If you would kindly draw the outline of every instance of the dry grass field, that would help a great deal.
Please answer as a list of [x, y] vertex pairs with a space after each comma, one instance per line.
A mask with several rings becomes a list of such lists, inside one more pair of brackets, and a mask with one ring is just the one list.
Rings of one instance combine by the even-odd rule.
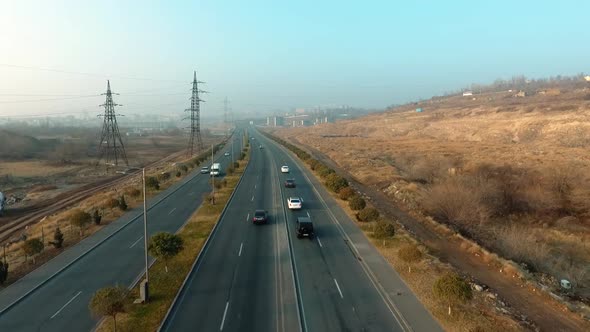
[[[491, 251], [518, 263], [539, 281], [557, 293], [590, 303], [590, 177], [587, 172], [590, 165], [590, 87], [583, 89], [560, 91], [519, 98], [508, 92], [461, 97], [438, 98], [400, 107], [354, 120], [303, 128], [280, 129], [275, 133], [292, 142], [316, 149], [330, 158], [360, 182], [378, 189], [388, 195], [392, 201], [410, 211], [430, 216]], [[559, 290], [558, 280], [563, 278], [570, 280], [574, 288], [569, 291]]]

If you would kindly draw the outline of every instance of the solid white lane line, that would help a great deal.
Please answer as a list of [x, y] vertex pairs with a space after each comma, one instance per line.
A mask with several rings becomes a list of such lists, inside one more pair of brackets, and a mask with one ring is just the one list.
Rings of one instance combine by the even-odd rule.
[[317, 235], [316, 237], [319, 244], [321, 248], [322, 247], [324, 246], [322, 244], [319, 237]]
[[57, 311], [54, 315], [49, 318], [52, 319], [56, 316], [68, 305], [82, 293], [82, 291], [80, 291], [73, 297]]
[[143, 236], [142, 236], [138, 239], [129, 247], [130, 249], [134, 247], [139, 241], [143, 239]]
[[168, 214], [170, 215], [171, 214], [177, 209], [175, 208], [173, 208]]
[[307, 214], [308, 218], [310, 218], [310, 215], [308, 211]]
[[254, 196], [253, 195], [251, 201], [253, 201], [254, 200]]
[[226, 316], [228, 310], [229, 302], [228, 300], [226, 303], [226, 304], [222, 320], [220, 327], [220, 331], [224, 330], [223, 329]]
[[241, 256], [242, 251], [243, 247], [243, 241], [240, 246], [239, 252], [239, 256]]
[[257, 187], [257, 185], [255, 185], [254, 189], [258, 188]]
[[336, 279], [334, 277], [334, 281], [336, 285], [336, 286], [341, 297], [342, 299], [343, 297], [343, 295], [338, 283]]
[[249, 212], [246, 219], [247, 223], [248, 222], [250, 218], [249, 216]]

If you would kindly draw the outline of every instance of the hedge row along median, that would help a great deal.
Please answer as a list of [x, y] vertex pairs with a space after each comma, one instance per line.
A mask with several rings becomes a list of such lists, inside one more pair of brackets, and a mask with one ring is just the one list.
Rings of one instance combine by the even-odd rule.
[[[243, 157], [234, 166], [233, 174], [227, 174], [223, 181], [216, 181], [216, 183], [225, 184], [220, 188], [215, 189], [215, 204], [211, 204], [210, 200], [204, 198], [202, 206], [192, 215], [183, 228], [178, 231], [177, 235], [181, 238], [184, 249], [174, 256], [169, 258], [165, 261], [161, 259], [156, 261], [150, 268], [149, 275], [150, 301], [146, 304], [133, 304], [134, 299], [139, 298], [139, 290], [136, 286], [128, 293], [122, 314], [116, 315], [117, 331], [156, 331], [190, 270], [192, 264], [197, 257], [213, 228], [218, 221], [224, 208], [244, 171], [249, 159], [247, 147]], [[114, 327], [114, 319], [104, 319], [96, 331], [112, 331]]]

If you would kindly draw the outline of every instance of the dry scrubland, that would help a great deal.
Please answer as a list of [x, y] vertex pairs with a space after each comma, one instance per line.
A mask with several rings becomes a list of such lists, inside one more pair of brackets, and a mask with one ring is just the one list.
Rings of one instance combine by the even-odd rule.
[[[18, 133], [13, 133], [0, 129], [0, 137], [6, 136], [9, 147], [0, 148], [0, 191], [4, 192], [7, 196], [16, 198], [16, 202], [10, 204], [9, 208], [19, 208], [28, 206], [38, 201], [55, 196], [63, 192], [84, 184], [102, 180], [112, 175], [106, 173], [104, 167], [95, 167], [96, 159], [94, 155], [96, 148], [95, 139], [91, 140], [87, 137], [77, 137], [63, 140], [56, 138], [50, 138], [38, 139]], [[125, 137], [125, 143], [129, 164], [134, 167], [146, 165], [180, 150], [186, 147], [186, 137], [180, 136], [163, 136]], [[76, 130], [67, 128], [58, 134], [67, 135], [69, 130]], [[212, 143], [212, 137], [205, 137], [205, 143]]]
[[[288, 140], [315, 148], [328, 156], [361, 182], [378, 188], [407, 209], [432, 216], [436, 221], [446, 224], [490, 250], [519, 263], [545, 285], [559, 292], [557, 280], [563, 278], [571, 280], [574, 286], [571, 296], [588, 302], [590, 297], [590, 177], [587, 171], [590, 165], [590, 89], [517, 98], [510, 93], [500, 93], [460, 97], [441, 98], [406, 106], [354, 120], [305, 128], [282, 129], [276, 133]], [[422, 113], [414, 112], [417, 107], [424, 108]]]

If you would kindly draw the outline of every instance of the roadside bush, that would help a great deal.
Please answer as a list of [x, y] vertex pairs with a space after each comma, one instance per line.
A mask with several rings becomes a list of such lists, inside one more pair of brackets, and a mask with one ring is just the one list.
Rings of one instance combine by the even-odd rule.
[[8, 274], [8, 267], [9, 267], [8, 263], [3, 262], [5, 261], [0, 260], [0, 285], [3, 285], [6, 280], [7, 280]]
[[363, 209], [366, 207], [366, 203], [364, 199], [358, 195], [353, 195], [349, 200], [349, 207], [353, 210], [358, 211]]
[[159, 174], [158, 175], [158, 180], [162, 182], [167, 181], [171, 176], [169, 172], [163, 172]]
[[35, 238], [34, 239], [30, 239], [25, 241], [23, 244], [22, 248], [24, 252], [26, 257], [32, 257], [33, 260], [33, 264], [35, 264], [35, 256], [43, 251], [44, 247], [44, 246], [43, 242], [39, 239]]
[[466, 302], [472, 298], [472, 292], [468, 283], [455, 273], [449, 272], [439, 278], [433, 286], [433, 294], [448, 305], [448, 314], [451, 315], [451, 306]]
[[103, 204], [104, 207], [110, 209], [111, 209], [115, 208], [119, 206], [119, 201], [115, 198], [108, 198]]
[[368, 222], [376, 220], [379, 218], [379, 214], [378, 210], [372, 207], [365, 207], [365, 208], [358, 212], [356, 215], [357, 220], [364, 222]]
[[62, 248], [64, 240], [64, 236], [59, 227], [57, 227], [54, 233], [53, 241], [52, 241], [48, 243], [54, 246], [54, 248], [58, 249]]
[[180, 178], [182, 175], [181, 171], [177, 171], [175, 175], [177, 178]]
[[378, 239], [382, 239], [390, 237], [393, 237], [395, 234], [395, 229], [394, 224], [385, 220], [379, 220], [375, 225], [373, 236]]
[[187, 165], [183, 164], [179, 164], [178, 166], [177, 164], [177, 169], [181, 172], [187, 173], [188, 169]]
[[233, 163], [233, 165], [234, 169], [238, 169], [240, 166], [239, 161], [238, 163], [237, 161]]
[[331, 174], [336, 172], [334, 170], [322, 164], [318, 168], [318, 175], [323, 178], [325, 178]]
[[347, 200], [355, 194], [354, 190], [349, 186], [346, 187], [342, 188], [341, 188], [339, 192], [338, 191], [339, 197], [339, 198], [343, 200]]
[[309, 165], [311, 169], [315, 171], [319, 166], [321, 163], [316, 159], [311, 158], [307, 160], [307, 162]]
[[159, 190], [160, 188], [160, 184], [157, 178], [153, 177], [146, 177], [146, 186], [147, 188], [155, 190]]
[[92, 217], [93, 221], [96, 225], [100, 225], [102, 217], [98, 210], [99, 209], [95, 209]]
[[125, 192], [126, 194], [134, 198], [136, 198], [140, 196], [142, 191], [136, 188], [130, 187], [125, 190]]
[[[72, 225], [79, 228], [80, 232], [80, 236], [82, 236], [83, 232], [87, 225], [91, 221], [91, 217], [90, 214], [84, 211], [77, 209], [70, 214], [70, 221]], [[117, 201], [117, 206], [118, 204], [118, 200], [114, 200]]]
[[128, 207], [127, 202], [126, 204], [125, 196], [123, 195], [121, 195], [119, 199], [119, 204], [118, 206], [121, 211], [126, 211]]
[[419, 262], [422, 258], [422, 253], [415, 244], [404, 244], [398, 251], [398, 257], [403, 261], [408, 264], [408, 272], [411, 272], [411, 263], [415, 263]]
[[341, 189], [349, 186], [348, 181], [344, 178], [334, 173], [331, 174], [326, 177], [326, 186], [332, 191], [336, 193], [338, 193]]

